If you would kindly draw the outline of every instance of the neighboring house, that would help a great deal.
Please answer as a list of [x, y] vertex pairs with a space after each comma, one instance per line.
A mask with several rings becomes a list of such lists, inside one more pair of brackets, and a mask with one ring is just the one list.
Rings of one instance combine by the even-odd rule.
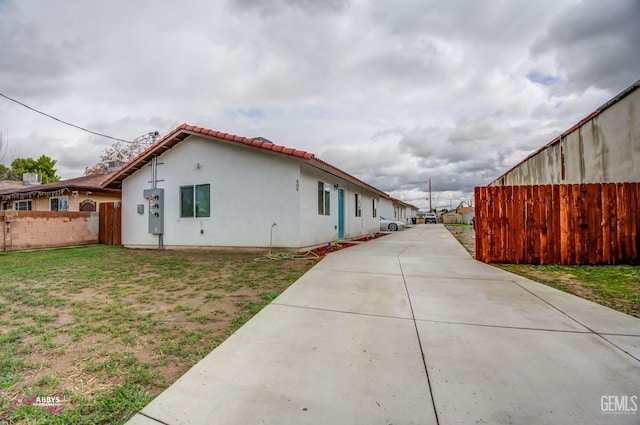
[[459, 207], [456, 211], [460, 216], [460, 223], [465, 224], [472, 224], [472, 221], [475, 216], [475, 212], [474, 207], [470, 206], [466, 206], [468, 207]]
[[604, 183], [631, 182], [640, 182], [640, 79], [632, 85], [579, 122], [491, 183], [490, 186], [506, 186], [529, 185]]
[[441, 217], [443, 224], [471, 224], [474, 217], [475, 216], [473, 207], [468, 206], [466, 207], [458, 207], [457, 209], [442, 213]]
[[102, 181], [112, 174], [98, 174], [43, 184], [33, 184], [33, 180], [26, 180], [15, 185], [11, 188], [0, 190], [0, 210], [53, 211], [97, 211], [99, 203], [120, 201], [120, 189], [109, 189], [102, 186]]
[[460, 218], [458, 213], [454, 210], [450, 211], [444, 212], [441, 213], [442, 224], [455, 224], [459, 223]]
[[122, 190], [122, 244], [129, 247], [264, 247], [269, 246], [299, 249], [315, 246], [339, 239], [362, 236], [379, 231], [379, 216], [386, 193], [321, 160], [310, 153], [278, 145], [264, 139], [252, 139], [183, 124], [121, 168], [105, 181], [106, 188]]

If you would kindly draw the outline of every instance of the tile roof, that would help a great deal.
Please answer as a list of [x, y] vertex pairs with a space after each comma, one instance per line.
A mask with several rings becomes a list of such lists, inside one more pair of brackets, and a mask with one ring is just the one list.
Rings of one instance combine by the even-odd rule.
[[160, 155], [170, 149], [189, 136], [199, 136], [211, 139], [218, 139], [229, 143], [243, 145], [248, 147], [267, 151], [279, 155], [283, 155], [292, 159], [298, 160], [368, 189], [382, 196], [388, 196], [387, 194], [357, 178], [318, 158], [312, 153], [276, 144], [263, 138], [249, 138], [186, 124], [182, 124], [120, 168], [114, 174], [104, 181], [105, 187], [121, 188], [123, 180], [137, 171], [150, 162], [153, 157]]

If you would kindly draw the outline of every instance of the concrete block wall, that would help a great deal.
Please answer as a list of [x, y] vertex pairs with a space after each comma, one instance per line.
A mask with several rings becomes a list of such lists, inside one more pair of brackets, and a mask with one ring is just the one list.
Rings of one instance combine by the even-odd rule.
[[99, 216], [97, 212], [58, 212], [36, 211], [0, 211], [1, 236], [0, 245], [3, 251], [8, 251], [57, 247], [98, 243]]

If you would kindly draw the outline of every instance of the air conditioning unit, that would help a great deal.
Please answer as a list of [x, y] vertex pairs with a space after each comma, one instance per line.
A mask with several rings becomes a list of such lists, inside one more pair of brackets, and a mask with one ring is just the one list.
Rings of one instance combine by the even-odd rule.
[[42, 184], [42, 175], [37, 173], [23, 173], [22, 178], [23, 184], [28, 185], [26, 186], [38, 185]]

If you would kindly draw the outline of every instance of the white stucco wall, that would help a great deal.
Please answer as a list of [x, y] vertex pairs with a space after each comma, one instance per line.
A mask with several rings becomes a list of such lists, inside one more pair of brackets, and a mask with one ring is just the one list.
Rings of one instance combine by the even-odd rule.
[[[372, 206], [372, 198], [379, 198], [370, 192], [354, 185], [347, 185], [347, 189], [345, 192], [347, 208], [345, 212], [347, 224], [345, 237], [352, 238], [379, 232], [379, 212], [377, 217], [373, 217]], [[362, 196], [361, 207], [361, 217], [356, 217], [356, 193]]]
[[[293, 159], [246, 147], [191, 136], [158, 157], [158, 188], [164, 188], [164, 244], [166, 248], [190, 246], [243, 247], [268, 247], [273, 222], [273, 247], [300, 248], [319, 245], [338, 239], [338, 191], [333, 188], [336, 183], [344, 190], [345, 237], [355, 237], [379, 231], [379, 218], [373, 217], [372, 200], [377, 195], [326, 172]], [[146, 166], [123, 181], [122, 193], [123, 215], [123, 245], [131, 247], [157, 247], [159, 237], [148, 233], [148, 204], [142, 192], [151, 187], [151, 166]], [[180, 186], [211, 184], [211, 218], [180, 218]], [[318, 214], [318, 180], [330, 184], [330, 216]], [[355, 192], [362, 193], [362, 217], [355, 217]], [[137, 214], [137, 204], [144, 204], [144, 214]]]
[[[379, 209], [376, 217], [373, 217], [373, 209], [372, 198], [379, 199], [378, 195], [372, 193], [345, 180], [310, 166], [303, 165], [301, 169], [300, 189], [301, 213], [301, 246], [312, 246], [338, 239], [338, 190], [333, 187], [337, 184], [344, 192], [344, 238], [353, 238], [377, 232], [379, 228]], [[318, 181], [330, 184], [330, 216], [318, 214]], [[362, 217], [355, 217], [355, 192], [362, 194]]]
[[[338, 204], [337, 191], [333, 188], [335, 183], [339, 183], [339, 179], [310, 166], [303, 165], [301, 168], [300, 189], [300, 205], [301, 217], [300, 222], [301, 246], [312, 246], [321, 244], [332, 240], [336, 240], [338, 236], [337, 221]], [[330, 185], [330, 215], [320, 215], [318, 212], [318, 180]]]
[[[158, 158], [158, 187], [165, 189], [165, 225], [164, 243], [166, 247], [193, 246], [268, 247], [272, 223], [277, 223], [273, 230], [273, 246], [296, 247], [300, 244], [299, 192], [296, 188], [296, 182], [299, 178], [299, 165], [296, 161], [247, 148], [191, 136]], [[142, 191], [150, 187], [151, 167], [146, 166], [123, 182], [123, 245], [128, 246], [157, 246], [157, 237], [148, 233], [148, 210]], [[211, 184], [211, 218], [180, 218], [180, 185]], [[136, 204], [145, 204], [145, 215], [136, 214]], [[195, 167], [196, 162], [200, 164], [200, 168]]]
[[386, 219], [393, 219], [394, 217], [394, 209], [393, 202], [390, 200], [386, 198], [380, 198], [380, 203], [378, 215], [383, 217]]

